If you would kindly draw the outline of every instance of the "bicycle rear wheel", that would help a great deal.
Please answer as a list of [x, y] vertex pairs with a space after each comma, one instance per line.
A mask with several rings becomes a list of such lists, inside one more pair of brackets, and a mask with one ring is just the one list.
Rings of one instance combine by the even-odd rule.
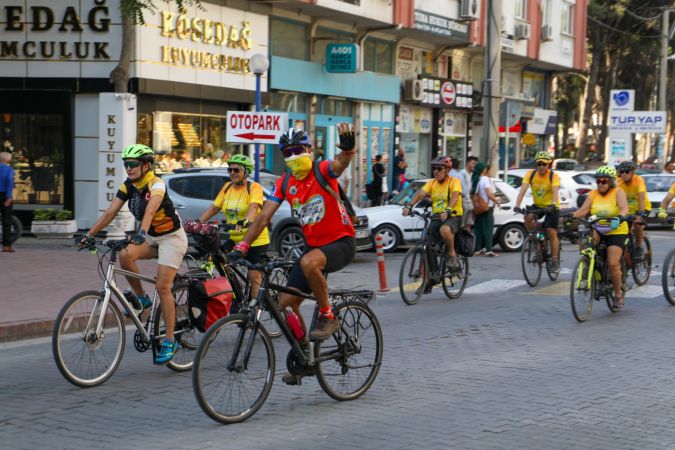
[[[188, 371], [192, 368], [195, 352], [204, 334], [194, 327], [189, 321], [188, 288], [187, 283], [177, 283], [172, 291], [174, 296], [175, 314], [174, 336], [179, 345], [178, 349], [171, 361], [165, 363], [167, 367], [177, 372], [181, 372]], [[158, 349], [160, 345], [165, 334], [165, 329], [161, 307], [160, 307], [157, 312], [153, 330], [155, 339], [155, 344]]]
[[[558, 277], [560, 270], [562, 260], [561, 243], [562, 242], [558, 241], [558, 261], [557, 270], [555, 271], [552, 270], [552, 264], [551, 260], [552, 254], [550, 250], [546, 259], [546, 269], [548, 276], [551, 281], [555, 281]], [[547, 244], [550, 249], [550, 240], [547, 240]]]
[[575, 319], [579, 322], [587, 321], [590, 316], [595, 295], [596, 282], [594, 276], [591, 276], [590, 285], [588, 281], [588, 273], [590, 261], [585, 255], [577, 264], [573, 272], [570, 287], [570, 292], [571, 308]]
[[333, 310], [341, 325], [339, 330], [333, 336], [322, 342], [315, 344], [315, 355], [318, 361], [317, 379], [323, 390], [331, 397], [340, 401], [356, 399], [365, 393], [373, 383], [377, 375], [381, 364], [383, 352], [383, 337], [379, 322], [372, 310], [365, 303], [358, 301], [346, 301], [335, 306]]
[[635, 243], [635, 250], [640, 247], [642, 251], [642, 258], [634, 258], [635, 251], [633, 252], [632, 259], [631, 270], [633, 278], [636, 284], [640, 286], [646, 284], [649, 279], [652, 265], [651, 245], [647, 236], [643, 236], [643, 242], [641, 246], [637, 248], [637, 243]]
[[399, 288], [401, 296], [404, 302], [409, 305], [413, 305], [418, 302], [423, 292], [426, 285], [429, 281], [429, 272], [427, 268], [426, 256], [422, 247], [416, 246], [407, 251], [401, 264], [399, 279]]
[[525, 280], [531, 287], [535, 287], [540, 280], [542, 268], [541, 263], [540, 244], [538, 239], [528, 236], [523, 245], [521, 252], [521, 264]]
[[[271, 389], [275, 370], [275, 357], [271, 339], [263, 327], [258, 324], [252, 342], [251, 335], [254, 331], [247, 315], [234, 314], [221, 319], [211, 326], [202, 340], [195, 356], [192, 378], [193, 390], [201, 409], [213, 420], [225, 424], [242, 422], [255, 414], [264, 403]], [[244, 356], [247, 350], [251, 350], [248, 359], [244, 362]]]
[[664, 260], [662, 271], [662, 286], [665, 298], [671, 305], [675, 305], [675, 250], [671, 250]]
[[456, 299], [460, 297], [468, 283], [469, 271], [469, 259], [465, 256], [456, 256], [459, 263], [459, 268], [454, 270], [450, 268], [447, 253], [444, 253], [441, 262], [442, 274], [441, 279], [444, 292], [449, 299]]
[[[86, 291], [76, 295], [66, 302], [57, 316], [52, 335], [52, 353], [57, 366], [62, 375], [74, 385], [85, 388], [101, 385], [115, 372], [121, 360], [124, 351], [125, 337], [125, 327], [122, 315], [118, 307], [111, 299], [108, 303], [106, 310], [102, 312], [103, 296], [100, 291]], [[104, 320], [101, 334], [96, 336], [96, 327], [102, 315]]]

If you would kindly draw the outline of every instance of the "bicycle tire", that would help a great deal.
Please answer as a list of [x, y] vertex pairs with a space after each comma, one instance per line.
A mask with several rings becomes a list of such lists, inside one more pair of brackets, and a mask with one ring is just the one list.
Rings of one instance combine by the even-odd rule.
[[241, 366], [229, 369], [229, 362], [239, 341], [239, 363], [251, 335], [252, 329], [248, 315], [236, 314], [222, 318], [211, 326], [200, 343], [195, 357], [192, 375], [193, 390], [199, 405], [206, 415], [215, 421], [225, 424], [242, 422], [256, 413], [264, 403], [272, 387], [275, 370], [275, 355], [271, 339], [264, 328], [258, 323], [255, 337], [246, 369]]
[[[442, 273], [441, 278], [442, 285], [445, 295], [450, 299], [456, 299], [460, 297], [468, 284], [469, 272], [469, 259], [465, 256], [457, 256], [461, 269], [454, 272], [450, 270], [447, 253], [444, 253], [441, 262]], [[460, 274], [462, 278], [458, 278]]]
[[675, 248], [666, 255], [662, 269], [662, 286], [665, 297], [668, 303], [675, 306]]
[[637, 285], [642, 286], [648, 282], [650, 275], [652, 266], [651, 249], [651, 244], [646, 234], [643, 238], [643, 255], [642, 259], [636, 262], [636, 259], [631, 255], [632, 264], [631, 265], [631, 271], [633, 279]]
[[[332, 398], [339, 401], [353, 400], [361, 396], [370, 388], [378, 374], [381, 364], [383, 352], [383, 337], [380, 323], [372, 310], [363, 301], [344, 301], [336, 305], [333, 310], [340, 323], [340, 329], [331, 337], [324, 341], [315, 343], [315, 355], [318, 360], [334, 354], [334, 358], [322, 360], [318, 363], [316, 377], [324, 392]], [[360, 369], [366, 369], [363, 374]]]
[[414, 246], [406, 252], [401, 265], [399, 276], [399, 290], [403, 301], [409, 305], [413, 305], [417, 303], [423, 293], [425, 287], [429, 281], [429, 272], [427, 268], [426, 256], [423, 248], [419, 246]]
[[[586, 322], [590, 316], [595, 296], [596, 282], [595, 277], [591, 276], [590, 286], [587, 285], [588, 275], [587, 277], [590, 260], [585, 256], [580, 259], [575, 268], [572, 275], [572, 279], [570, 285], [570, 300], [572, 312], [575, 318], [579, 322]], [[581, 283], [577, 286], [577, 278], [579, 273], [581, 274], [579, 279]]]
[[[174, 356], [170, 361], [166, 363], [167, 367], [177, 372], [183, 372], [191, 370], [193, 363], [194, 355], [203, 336], [203, 334], [190, 323], [189, 315], [188, 294], [188, 284], [182, 282], [176, 284], [172, 290], [174, 296], [175, 314], [175, 327], [174, 325], [175, 339], [179, 342], [179, 347]], [[153, 328], [156, 350], [160, 347], [164, 332], [163, 328], [162, 311], [160, 306], [157, 313]]]
[[535, 237], [528, 236], [523, 244], [521, 252], [521, 265], [524, 277], [529, 286], [536, 287], [540, 279], [542, 270], [540, 248], [540, 243]]
[[[101, 314], [100, 310], [103, 300], [103, 294], [99, 291], [86, 291], [78, 294], [67, 301], [58, 313], [52, 334], [52, 353], [57, 367], [66, 380], [77, 386], [84, 388], [97, 386], [108, 380], [118, 367], [124, 353], [125, 335], [125, 326], [123, 317], [118, 307], [111, 299], [108, 304], [103, 327], [104, 332], [100, 340], [85, 342], [85, 329], [88, 319], [93, 315], [91, 322], [95, 327]], [[83, 305], [88, 299], [95, 301], [89, 306]], [[111, 357], [106, 358], [108, 347], [113, 353]]]
[[[277, 338], [283, 336], [283, 332], [271, 314], [268, 305], [261, 313], [259, 320], [271, 338]], [[276, 268], [270, 275], [270, 282], [284, 286], [287, 284], [287, 279], [290, 269], [288, 268]], [[269, 293], [268, 302], [275, 302], [278, 308], [279, 306], [279, 302], [280, 292], [271, 289], [267, 292]]]
[[[562, 245], [560, 241], [558, 241], [558, 271], [551, 271], [551, 254], [549, 254], [547, 258], [545, 263], [548, 276], [551, 281], [556, 281], [559, 275], [561, 266], [562, 258]], [[550, 246], [550, 240], [547, 240], [548, 245]]]

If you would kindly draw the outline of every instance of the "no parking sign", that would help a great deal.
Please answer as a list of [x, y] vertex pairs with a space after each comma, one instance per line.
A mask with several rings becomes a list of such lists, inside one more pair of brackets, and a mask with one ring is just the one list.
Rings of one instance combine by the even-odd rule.
[[457, 96], [457, 92], [454, 83], [447, 81], [442, 85], [441, 90], [441, 97], [443, 101], [446, 105], [453, 105], [455, 102]]

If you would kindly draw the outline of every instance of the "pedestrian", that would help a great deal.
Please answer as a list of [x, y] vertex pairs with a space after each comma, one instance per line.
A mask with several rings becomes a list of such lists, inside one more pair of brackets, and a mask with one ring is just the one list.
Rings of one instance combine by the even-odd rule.
[[459, 166], [459, 162], [457, 158], [451, 158], [451, 161], [452, 167], [449, 173], [449, 175], [453, 177], [454, 178], [459, 178], [459, 171], [457, 170]]
[[662, 172], [662, 174], [673, 174], [673, 163], [671, 162], [667, 162], [664, 166], [664, 168]]
[[380, 206], [382, 203], [384, 177], [385, 175], [385, 168], [382, 162], [382, 154], [375, 155], [375, 162], [372, 167], [372, 181], [374, 196], [372, 206]]
[[0, 152], [0, 212], [2, 219], [2, 240], [3, 252], [15, 252], [11, 245], [11, 235], [12, 209], [13, 199], [12, 199], [14, 184], [14, 170], [9, 164], [11, 160], [11, 154], [7, 152]]
[[493, 209], [496, 204], [499, 207], [498, 199], [495, 197], [491, 182], [488, 176], [489, 167], [480, 161], [476, 165], [472, 177], [472, 184], [471, 193], [480, 196], [488, 205], [488, 209], [485, 213], [475, 215], [475, 220], [474, 229], [476, 237], [476, 250], [478, 255], [493, 256], [497, 255], [492, 251], [493, 243], [493, 230], [494, 224]]
[[344, 192], [348, 195], [349, 195], [349, 187], [351, 183], [352, 177], [351, 171], [349, 167], [347, 169], [343, 171], [341, 175], [338, 178], [338, 182]]
[[405, 182], [405, 169], [409, 166], [405, 160], [405, 153], [403, 148], [399, 148], [396, 156], [394, 157], [393, 162], [392, 178], [393, 190], [400, 192], [402, 189]]
[[474, 223], [473, 205], [471, 199], [471, 182], [474, 169], [478, 161], [478, 158], [474, 156], [468, 156], [466, 162], [465, 168], [459, 172], [459, 176], [462, 186], [464, 216], [463, 214], [462, 224], [465, 229], [470, 231]]

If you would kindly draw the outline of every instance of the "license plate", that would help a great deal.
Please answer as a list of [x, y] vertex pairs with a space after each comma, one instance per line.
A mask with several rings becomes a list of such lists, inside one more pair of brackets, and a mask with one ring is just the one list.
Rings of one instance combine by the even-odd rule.
[[368, 230], [357, 230], [355, 234], [355, 236], [357, 239], [366, 238], [370, 236], [370, 231]]

